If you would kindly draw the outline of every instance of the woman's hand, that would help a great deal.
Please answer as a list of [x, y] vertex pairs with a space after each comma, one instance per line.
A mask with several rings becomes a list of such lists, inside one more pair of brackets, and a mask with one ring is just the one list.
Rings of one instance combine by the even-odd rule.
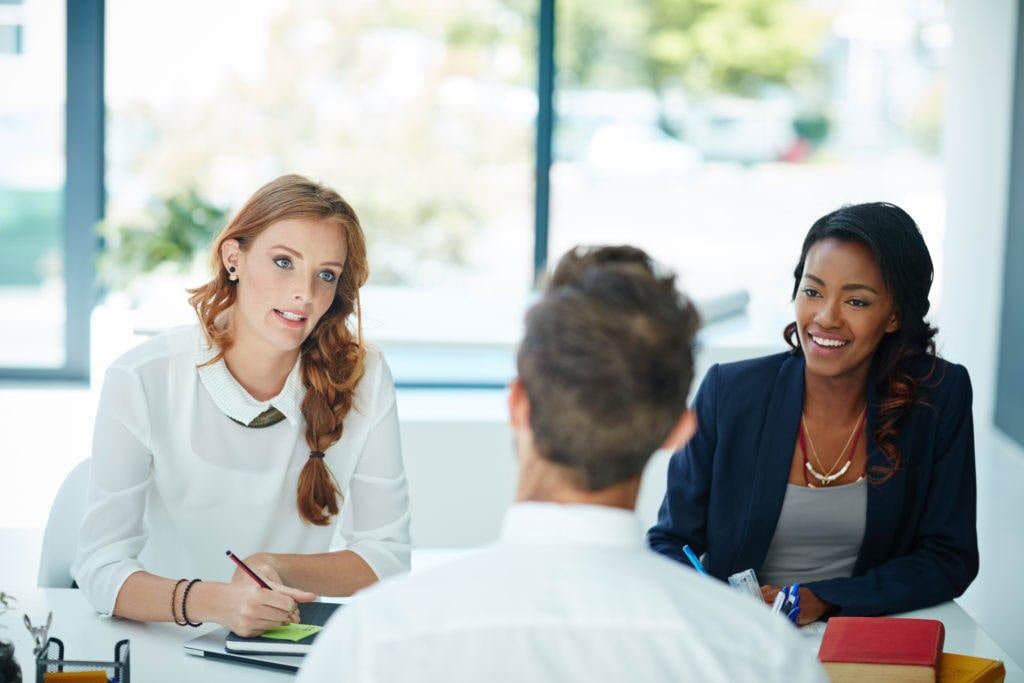
[[[275, 583], [283, 585], [285, 582], [281, 576], [272, 553], [255, 553], [243, 559], [244, 564], [250, 568], [255, 574], [269, 584]], [[232, 578], [232, 583], [241, 582], [249, 582], [254, 583], [253, 579], [247, 575], [241, 567], [237, 567], [234, 572]]]
[[[800, 613], [797, 618], [798, 625], [806, 625], [826, 616], [835, 609], [835, 605], [822, 600], [807, 588], [801, 585], [798, 589]], [[765, 585], [760, 587], [762, 598], [768, 605], [772, 605], [777, 594], [781, 591], [782, 587], [778, 586]]]
[[243, 637], [254, 636], [287, 623], [300, 623], [297, 603], [311, 601], [317, 598], [315, 594], [285, 585], [274, 561], [274, 556], [269, 553], [256, 553], [245, 558], [244, 563], [270, 586], [271, 590], [264, 589], [239, 567], [235, 571], [228, 587], [226, 621], [219, 621]]
[[316, 599], [314, 594], [288, 587], [276, 582], [267, 581], [273, 590], [264, 589], [246, 576], [246, 581], [233, 581], [228, 584], [219, 584], [224, 587], [217, 616], [214, 620], [226, 626], [240, 636], [251, 637], [289, 623], [299, 623], [298, 602], [308, 602]]

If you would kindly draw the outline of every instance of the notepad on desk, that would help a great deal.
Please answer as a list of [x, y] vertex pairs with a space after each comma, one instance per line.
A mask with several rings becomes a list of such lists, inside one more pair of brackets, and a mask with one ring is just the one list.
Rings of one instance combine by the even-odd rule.
[[313, 602], [299, 604], [300, 623], [282, 626], [255, 637], [243, 637], [231, 632], [226, 636], [224, 648], [229, 652], [244, 654], [267, 654], [304, 655], [310, 650], [319, 632], [339, 605], [336, 603]]

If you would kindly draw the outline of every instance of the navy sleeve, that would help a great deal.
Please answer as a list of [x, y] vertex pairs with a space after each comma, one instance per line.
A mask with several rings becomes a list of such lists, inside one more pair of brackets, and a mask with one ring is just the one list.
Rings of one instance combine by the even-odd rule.
[[909, 611], [948, 601], [964, 592], [979, 570], [976, 524], [976, 492], [971, 384], [966, 371], [962, 366], [951, 366], [946, 379], [951, 383], [947, 401], [940, 416], [939, 435], [923, 513], [913, 537], [913, 546], [910, 552], [877, 565], [859, 576], [808, 583], [807, 587], [822, 599], [839, 607], [838, 616], [868, 616]]
[[656, 525], [648, 531], [647, 540], [652, 549], [689, 567], [689, 563], [681, 549], [687, 543], [698, 556], [707, 550], [707, 518], [712, 477], [713, 458], [717, 442], [716, 421], [719, 368], [717, 364], [709, 369], [697, 393], [694, 403], [698, 424], [696, 433], [690, 442], [672, 456], [668, 469], [666, 493]]

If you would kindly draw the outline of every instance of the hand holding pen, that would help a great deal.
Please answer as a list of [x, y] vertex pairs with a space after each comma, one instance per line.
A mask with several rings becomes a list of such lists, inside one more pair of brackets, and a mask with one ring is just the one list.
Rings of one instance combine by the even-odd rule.
[[772, 601], [771, 613], [785, 615], [792, 623], [797, 624], [801, 612], [799, 604], [800, 602], [799, 583], [795, 583], [791, 585], [784, 586], [776, 592]]
[[696, 571], [702, 575], [706, 576], [709, 574], [697, 556], [693, 551], [688, 544], [682, 547], [682, 551]]
[[[226, 550], [226, 556], [230, 559], [247, 575], [258, 584], [265, 589], [272, 590], [270, 586], [259, 576], [243, 561], [234, 554], [231, 550]], [[279, 577], [276, 576], [276, 572], [272, 573], [279, 582]]]
[[237, 634], [245, 636], [254, 635], [286, 623], [299, 623], [298, 602], [307, 602], [316, 598], [314, 594], [289, 587], [283, 584], [278, 574], [269, 563], [262, 561], [259, 554], [246, 558], [248, 562], [242, 560], [229, 550], [225, 554], [238, 566], [230, 584], [245, 594], [241, 617], [246, 623], [245, 632], [234, 629]]
[[[798, 609], [791, 619], [798, 625], [806, 625], [827, 616], [836, 610], [836, 606], [822, 600], [808, 588], [799, 584], [781, 587], [767, 585], [761, 586], [761, 594], [765, 602], [773, 607], [773, 611], [784, 613], [788, 618], [794, 607]], [[776, 601], [780, 603], [776, 611], [775, 607]], [[789, 602], [788, 606], [783, 612], [783, 606]]]

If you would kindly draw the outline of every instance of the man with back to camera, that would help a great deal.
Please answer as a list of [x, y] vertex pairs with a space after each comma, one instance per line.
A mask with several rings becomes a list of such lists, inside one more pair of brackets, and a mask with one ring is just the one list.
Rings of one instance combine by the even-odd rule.
[[630, 247], [577, 248], [562, 257], [539, 301], [529, 309], [508, 402], [520, 470], [516, 501], [506, 513], [499, 542], [433, 569], [370, 587], [337, 613], [318, 638], [301, 671], [298, 682], [327, 681], [628, 681], [828, 681], [809, 644], [783, 619], [755, 601], [648, 550], [634, 512], [642, 471], [656, 448], [678, 450], [695, 431], [695, 417], [685, 406], [694, 371], [693, 343], [698, 324], [697, 311], [643, 251]]

